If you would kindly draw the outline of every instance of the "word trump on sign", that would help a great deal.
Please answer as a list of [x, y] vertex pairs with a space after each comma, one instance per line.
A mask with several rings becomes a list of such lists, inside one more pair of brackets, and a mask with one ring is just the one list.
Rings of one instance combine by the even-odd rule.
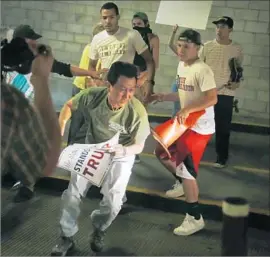
[[101, 149], [118, 144], [120, 133], [116, 133], [110, 140], [97, 144], [74, 144], [67, 147], [63, 150], [59, 158], [57, 166], [66, 170], [77, 174], [85, 178], [92, 184], [100, 187], [107, 173], [110, 169], [112, 164], [113, 156], [105, 150]]
[[[76, 164], [75, 165], [74, 169], [77, 173], [81, 173], [86, 176], [87, 175], [94, 177], [93, 176], [93, 171], [99, 170], [98, 169], [98, 168], [101, 162], [104, 158], [105, 153], [104, 152], [95, 150], [91, 155], [87, 162], [86, 167], [84, 164], [85, 161], [88, 156], [89, 152], [89, 150], [84, 149]], [[81, 169], [84, 168], [84, 170]]]
[[103, 150], [91, 147], [87, 148], [81, 148], [75, 145], [71, 145], [64, 149], [60, 156], [57, 166], [64, 169], [82, 176], [88, 180], [92, 184], [100, 187], [102, 183], [104, 178], [109, 170], [110, 169], [113, 157], [108, 153]]

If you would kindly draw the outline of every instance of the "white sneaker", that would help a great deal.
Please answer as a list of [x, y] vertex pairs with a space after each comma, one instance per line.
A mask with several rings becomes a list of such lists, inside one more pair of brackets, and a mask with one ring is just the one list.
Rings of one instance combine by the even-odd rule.
[[226, 164], [224, 163], [225, 164], [217, 162], [213, 164], [214, 169], [215, 168], [217, 168], [221, 169], [226, 167]]
[[186, 216], [182, 224], [178, 227], [174, 229], [173, 233], [176, 235], [182, 236], [186, 236], [191, 235], [201, 230], [205, 227], [205, 225], [202, 215], [199, 220], [197, 220], [192, 216], [191, 216], [188, 214], [186, 214]]
[[22, 188], [22, 183], [20, 181], [16, 182], [12, 187], [11, 190], [14, 191], [20, 188], [21, 186]]
[[173, 185], [171, 190], [166, 191], [166, 196], [172, 198], [176, 198], [184, 195], [184, 192], [182, 184], [177, 180], [176, 179], [176, 183]]

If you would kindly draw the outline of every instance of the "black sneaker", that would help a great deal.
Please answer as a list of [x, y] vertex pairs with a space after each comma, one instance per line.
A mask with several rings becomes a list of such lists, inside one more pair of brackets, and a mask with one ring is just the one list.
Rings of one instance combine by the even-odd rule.
[[141, 161], [139, 155], [136, 155], [135, 158], [135, 163], [140, 163]]
[[75, 245], [73, 240], [72, 237], [66, 237], [62, 236], [59, 238], [59, 242], [53, 248], [51, 254], [51, 256], [65, 256], [71, 252], [74, 248]]
[[21, 186], [18, 190], [17, 194], [14, 196], [13, 201], [13, 202], [17, 203], [27, 201], [32, 199], [34, 195], [34, 192], [32, 191], [28, 188], [24, 186]]
[[90, 241], [90, 246], [92, 250], [92, 251], [97, 252], [101, 252], [104, 246], [104, 242], [105, 232], [97, 229], [94, 229], [94, 231], [92, 235], [92, 237]]

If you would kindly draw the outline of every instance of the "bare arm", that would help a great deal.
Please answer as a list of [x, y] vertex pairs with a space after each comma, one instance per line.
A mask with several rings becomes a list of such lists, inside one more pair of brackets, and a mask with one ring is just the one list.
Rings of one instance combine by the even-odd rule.
[[73, 76], [86, 76], [91, 77], [97, 79], [99, 79], [99, 75], [103, 72], [107, 71], [106, 70], [97, 72], [95, 67], [94, 71], [93, 69], [85, 70], [87, 69], [82, 69], [76, 66], [70, 66], [70, 69]]
[[150, 102], [163, 102], [167, 101], [168, 102], [172, 102], [179, 101], [179, 95], [176, 91], [175, 93], [163, 94], [164, 93], [156, 94], [152, 95], [150, 98]]
[[96, 71], [96, 67], [98, 62], [98, 60], [96, 60], [90, 59], [89, 64], [88, 70], [92, 72], [95, 72]]
[[53, 73], [57, 73], [57, 74], [66, 76], [67, 77], [80, 76], [85, 77], [83, 76], [91, 77], [97, 79], [99, 78], [100, 74], [106, 71], [107, 70], [102, 70], [98, 72], [97, 73], [96, 69], [92, 70], [83, 69], [77, 66], [76, 66], [62, 62], [59, 61], [55, 59], [53, 63], [52, 70]]
[[151, 81], [149, 80], [154, 80], [155, 76], [155, 64], [152, 56], [149, 50], [148, 49], [141, 54], [141, 55], [144, 59], [146, 63], [148, 76], [147, 79], [147, 80]]
[[172, 51], [177, 55], [178, 55], [177, 52], [177, 48], [175, 44], [175, 39], [176, 33], [178, 29], [178, 25], [176, 25], [173, 27], [173, 31], [169, 40], [169, 46]]
[[217, 102], [217, 92], [216, 88], [215, 88], [204, 92], [204, 95], [195, 101], [191, 103], [187, 106], [184, 108], [190, 113], [191, 113], [203, 110], [211, 106], [214, 106]]
[[57, 163], [60, 152], [61, 144], [61, 139], [60, 130], [55, 109], [54, 109], [52, 100], [49, 88], [49, 76], [51, 72], [53, 62], [53, 58], [50, 53], [49, 56], [44, 56], [40, 55], [35, 58], [32, 64], [32, 74], [31, 81], [33, 85], [35, 93], [34, 102], [36, 109], [38, 110], [48, 137], [48, 140], [50, 144], [50, 150], [48, 154], [47, 164], [44, 172], [47, 175], [52, 173]]
[[147, 90], [149, 92], [145, 94], [148, 95], [152, 92], [153, 92], [154, 86], [153, 82], [155, 77], [155, 66], [152, 55], [151, 54], [149, 50], [148, 49], [141, 54], [141, 55], [144, 59], [146, 63], [147, 69], [147, 81], [146, 79], [147, 85]]
[[158, 36], [156, 36], [151, 39], [152, 53], [155, 66], [156, 71], [157, 70], [159, 66], [159, 52], [160, 42]]
[[71, 118], [72, 114], [72, 110], [71, 112], [72, 106], [72, 99], [71, 99], [67, 101], [62, 108], [59, 115], [59, 119], [58, 117], [60, 127], [61, 135], [62, 137], [64, 134], [65, 128], [67, 121]]

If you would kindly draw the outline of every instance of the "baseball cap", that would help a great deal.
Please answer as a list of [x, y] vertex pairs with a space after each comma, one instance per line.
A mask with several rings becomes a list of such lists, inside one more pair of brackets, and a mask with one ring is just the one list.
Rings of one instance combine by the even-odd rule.
[[189, 43], [193, 43], [197, 45], [202, 45], [201, 37], [200, 33], [192, 29], [188, 29], [184, 31], [179, 35], [178, 41], [179, 40], [184, 41], [187, 41]]
[[148, 21], [148, 17], [146, 13], [142, 12], [138, 12], [133, 15], [133, 20], [135, 18], [139, 18], [144, 21]]
[[13, 36], [13, 38], [17, 38], [18, 37], [22, 38], [26, 38], [34, 40], [36, 40], [42, 37], [42, 36], [36, 33], [31, 26], [27, 25], [19, 25], [19, 26], [15, 28]]
[[221, 17], [215, 21], [212, 22], [212, 23], [217, 25], [218, 24], [226, 24], [229, 28], [233, 28], [234, 24], [234, 23], [233, 19], [227, 16], [223, 16]]

